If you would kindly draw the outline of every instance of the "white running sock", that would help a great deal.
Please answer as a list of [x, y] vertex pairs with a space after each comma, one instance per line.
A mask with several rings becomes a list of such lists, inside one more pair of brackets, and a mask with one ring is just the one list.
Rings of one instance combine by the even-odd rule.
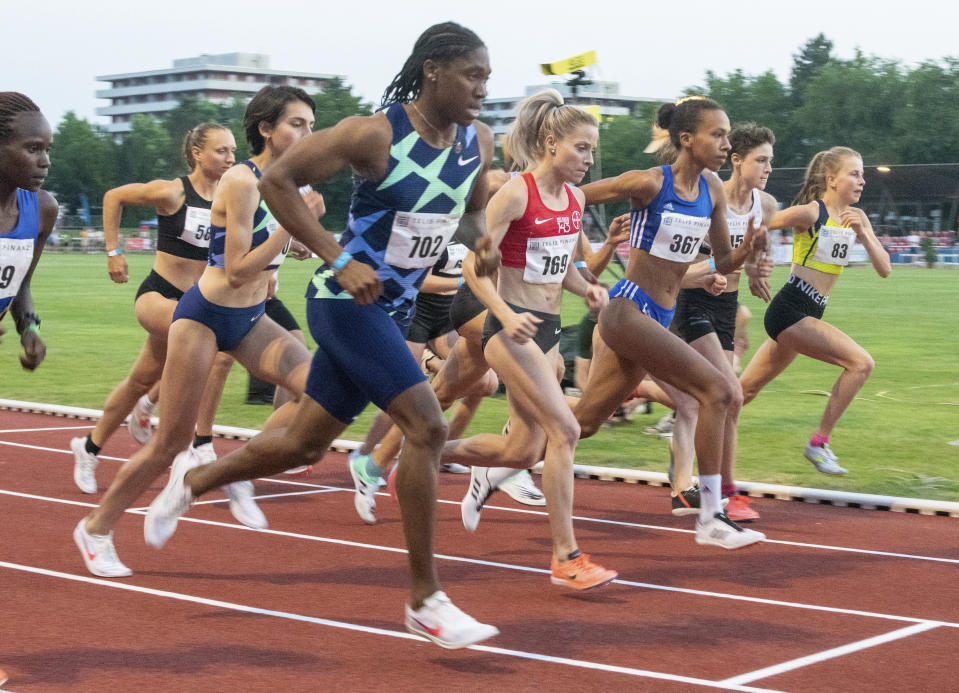
[[700, 474], [699, 478], [700, 492], [700, 508], [699, 519], [702, 524], [713, 518], [714, 514], [722, 512], [721, 501], [721, 474], [712, 474], [706, 475]]

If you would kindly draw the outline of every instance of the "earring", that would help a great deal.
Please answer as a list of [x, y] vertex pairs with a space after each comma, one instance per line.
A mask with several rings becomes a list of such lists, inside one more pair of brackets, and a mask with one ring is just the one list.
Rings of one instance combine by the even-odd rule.
[[557, 154], [556, 153], [555, 147], [550, 149], [550, 154], [553, 155]]

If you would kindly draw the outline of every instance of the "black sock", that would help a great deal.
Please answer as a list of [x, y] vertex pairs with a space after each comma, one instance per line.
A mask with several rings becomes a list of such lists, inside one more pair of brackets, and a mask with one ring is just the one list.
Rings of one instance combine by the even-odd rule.
[[581, 555], [581, 551], [578, 549], [570, 553], [567, 558], [567, 561], [575, 560], [577, 558]]
[[96, 445], [92, 442], [91, 433], [86, 437], [85, 446], [85, 450], [91, 454], [95, 455], [95, 456], [99, 454], [101, 447]]
[[194, 441], [193, 446], [195, 448], [207, 444], [212, 443], [212, 435], [208, 436], [201, 436], [197, 434]]

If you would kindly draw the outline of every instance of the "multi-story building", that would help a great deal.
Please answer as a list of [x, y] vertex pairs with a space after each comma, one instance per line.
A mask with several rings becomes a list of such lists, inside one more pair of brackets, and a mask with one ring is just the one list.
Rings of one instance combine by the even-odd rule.
[[201, 55], [196, 57], [174, 60], [172, 68], [129, 73], [97, 76], [98, 81], [111, 83], [111, 88], [96, 91], [97, 98], [110, 100], [110, 105], [96, 108], [98, 115], [110, 117], [111, 121], [106, 127], [109, 132], [120, 134], [130, 131], [132, 116], [138, 113], [159, 116], [177, 106], [180, 98], [187, 95], [201, 97], [212, 102], [227, 103], [238, 96], [247, 100], [262, 87], [270, 84], [298, 86], [311, 93], [319, 92], [336, 75], [275, 70], [269, 68], [269, 55], [248, 53], [229, 53], [218, 55]]
[[481, 117], [490, 124], [495, 135], [505, 134], [516, 117], [516, 107], [521, 100], [545, 88], [555, 88], [562, 94], [566, 103], [581, 106], [596, 106], [601, 116], [617, 116], [630, 114], [640, 103], [663, 103], [674, 100], [670, 98], [658, 98], [627, 96], [619, 94], [619, 84], [615, 82], [597, 81], [590, 84], [576, 87], [575, 97], [570, 86], [563, 82], [541, 85], [529, 86], [525, 87], [525, 95], [521, 97], [487, 98], [481, 110]]

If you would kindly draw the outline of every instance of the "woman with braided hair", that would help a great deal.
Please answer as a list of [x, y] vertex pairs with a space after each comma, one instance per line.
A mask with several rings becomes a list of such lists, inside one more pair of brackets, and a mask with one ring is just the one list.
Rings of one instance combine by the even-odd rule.
[[[0, 320], [10, 312], [24, 351], [20, 358], [22, 368], [33, 371], [45, 358], [46, 346], [39, 334], [40, 319], [34, 311], [30, 282], [47, 239], [52, 231], [58, 212], [57, 203], [49, 193], [41, 189], [50, 167], [51, 128], [35, 103], [19, 92], [0, 92]], [[0, 325], [0, 338], [6, 331]]]

